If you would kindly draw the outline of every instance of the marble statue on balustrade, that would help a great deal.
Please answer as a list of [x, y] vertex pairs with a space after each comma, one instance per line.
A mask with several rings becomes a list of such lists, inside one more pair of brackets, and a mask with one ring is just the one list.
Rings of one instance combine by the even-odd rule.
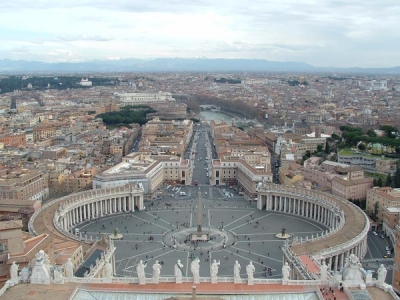
[[328, 266], [326, 264], [324, 259], [322, 262], [321, 268], [320, 266], [320, 279], [323, 281], [327, 281], [328, 277]]
[[51, 280], [50, 267], [50, 261], [48, 255], [42, 250], [40, 250], [35, 256], [34, 262], [33, 263], [31, 279], [31, 283], [36, 284], [50, 284]]
[[361, 264], [359, 259], [356, 255], [352, 254], [350, 254], [350, 255], [347, 259], [343, 269], [343, 280], [347, 282], [349, 284], [357, 284], [364, 283], [363, 278], [363, 274], [361, 270], [362, 265]]
[[105, 263], [104, 268], [104, 278], [108, 279], [112, 279], [113, 273], [113, 268], [111, 263], [108, 259]]
[[217, 277], [219, 269], [220, 261], [213, 260], [213, 262], [210, 267], [210, 273], [211, 279], [211, 283], [217, 283]]
[[63, 268], [59, 266], [54, 265], [52, 268], [53, 278], [53, 283], [62, 284], [64, 283]]
[[67, 262], [64, 265], [65, 272], [66, 278], [72, 278], [74, 275], [74, 266], [72, 262], [71, 258], [68, 258]]
[[242, 283], [242, 281], [240, 275], [241, 267], [240, 263], [236, 260], [234, 266], [234, 283]]
[[157, 283], [159, 283], [159, 279], [162, 267], [161, 264], [160, 265], [157, 259], [154, 263], [152, 269], [153, 267], [153, 277], [152, 279], [153, 283], [159, 284]]
[[387, 272], [387, 270], [383, 264], [382, 263], [377, 271], [378, 276], [377, 280], [378, 278], [378, 283], [382, 285], [382, 284], [386, 284], [385, 283]]
[[28, 283], [31, 275], [31, 272], [29, 267], [23, 267], [21, 271], [19, 275], [20, 275], [21, 282], [26, 283]]
[[18, 283], [19, 282], [18, 273], [18, 269], [19, 265], [15, 263], [15, 261], [14, 260], [10, 268], [10, 280], [14, 282], [14, 283]]
[[288, 262], [285, 262], [285, 263], [282, 268], [282, 280], [289, 280], [290, 278], [290, 265], [289, 267]]
[[147, 263], [144, 264], [142, 260], [140, 260], [136, 268], [137, 274], [139, 280], [139, 284], [146, 284], [145, 269], [147, 265]]
[[248, 285], [254, 285], [254, 276], [255, 268], [253, 264], [252, 265], [252, 261], [250, 261], [250, 262], [246, 267], [246, 271], [248, 278]]
[[200, 268], [200, 260], [197, 256], [191, 263], [191, 264], [190, 268], [193, 275], [193, 280], [195, 284], [199, 284], [200, 282], [200, 274], [199, 276]]
[[184, 265], [182, 264], [180, 260], [179, 260], [175, 263], [174, 270], [174, 275], [176, 279], [176, 283], [182, 283], [183, 269]]

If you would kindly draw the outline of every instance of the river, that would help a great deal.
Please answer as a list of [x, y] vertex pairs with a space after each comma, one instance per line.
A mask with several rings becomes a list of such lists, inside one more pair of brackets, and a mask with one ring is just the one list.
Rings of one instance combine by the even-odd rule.
[[209, 121], [213, 120], [217, 121], [221, 121], [230, 122], [232, 118], [232, 117], [226, 114], [219, 112], [218, 112], [206, 110], [205, 111], [201, 111], [200, 114], [204, 120]]

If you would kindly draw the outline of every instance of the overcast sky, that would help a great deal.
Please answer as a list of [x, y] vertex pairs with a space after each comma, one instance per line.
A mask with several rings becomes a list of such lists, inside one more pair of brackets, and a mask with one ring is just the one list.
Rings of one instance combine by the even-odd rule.
[[298, 61], [305, 62], [318, 66], [359, 67], [387, 67], [400, 65], [400, 0], [255, 0], [249, 1], [223, 0], [72, 0], [0, 0], [0, 58], [48, 61], [77, 61], [95, 59], [178, 57], [235, 58], [253, 58], [282, 61]]

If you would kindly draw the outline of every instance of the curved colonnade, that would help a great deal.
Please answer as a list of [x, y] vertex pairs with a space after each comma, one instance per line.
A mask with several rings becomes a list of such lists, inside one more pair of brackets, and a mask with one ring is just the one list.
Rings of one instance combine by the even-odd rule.
[[334, 272], [342, 269], [348, 257], [353, 254], [360, 258], [365, 256], [367, 249], [367, 234], [369, 230], [369, 222], [367, 217], [361, 209], [347, 200], [336, 196], [316, 191], [265, 183], [258, 189], [258, 197], [257, 208], [261, 210], [276, 211], [300, 216], [314, 220], [328, 227], [328, 231], [320, 236], [302, 239], [295, 238], [291, 245], [287, 249], [292, 257], [297, 257], [303, 255], [311, 255], [319, 265], [324, 259], [326, 263]]
[[53, 223], [54, 227], [62, 234], [70, 238], [75, 240], [91, 242], [92, 240], [85, 237], [75, 235], [72, 229], [89, 220], [103, 217], [109, 215], [135, 211], [144, 209], [143, 198], [143, 190], [136, 185], [127, 185], [127, 186], [86, 191], [69, 195], [52, 201], [43, 206], [40, 210], [36, 211], [29, 221], [29, 231], [38, 235], [33, 225], [36, 217], [48, 207], [58, 204], [58, 208], [54, 214]]

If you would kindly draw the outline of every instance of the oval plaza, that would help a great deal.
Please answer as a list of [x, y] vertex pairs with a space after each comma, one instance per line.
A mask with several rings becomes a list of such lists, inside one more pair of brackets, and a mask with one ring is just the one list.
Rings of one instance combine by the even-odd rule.
[[[294, 236], [287, 240], [284, 247], [282, 247], [285, 261], [291, 264], [292, 279], [311, 279], [315, 276], [306, 268], [310, 258], [317, 267], [324, 262], [329, 266], [332, 271], [338, 271], [343, 268], [348, 257], [353, 254], [360, 258], [364, 257], [367, 248], [366, 241], [369, 223], [366, 216], [359, 208], [345, 200], [335, 196], [319, 192], [296, 188], [286, 187], [268, 183], [264, 183], [258, 188], [257, 208], [262, 211], [274, 211], [304, 217], [322, 224], [329, 229], [318, 235], [301, 238]], [[56, 207], [53, 219], [53, 225], [58, 232], [72, 239], [89, 243], [94, 242], [92, 238], [80, 232], [77, 236], [74, 228], [79, 228], [82, 223], [112, 215], [143, 210], [143, 190], [137, 185], [129, 185], [122, 187], [108, 188], [82, 192], [57, 199], [43, 206], [43, 208], [34, 215], [30, 222], [30, 229], [35, 232], [34, 223], [38, 218], [42, 218], [50, 207]]]

